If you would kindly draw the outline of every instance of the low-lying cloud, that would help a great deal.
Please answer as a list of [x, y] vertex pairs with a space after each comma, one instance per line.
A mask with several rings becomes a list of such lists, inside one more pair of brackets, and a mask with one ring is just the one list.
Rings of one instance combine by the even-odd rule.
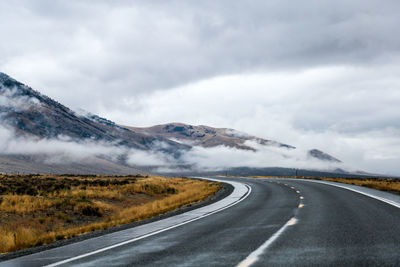
[[324, 171], [334, 170], [338, 168], [345, 168], [345, 164], [323, 161], [319, 160], [310, 156], [308, 150], [294, 149], [276, 146], [267, 146], [261, 145], [256, 142], [247, 141], [245, 145], [256, 148], [256, 151], [246, 150], [241, 150], [236, 148], [224, 146], [220, 146], [208, 148], [200, 147], [195, 147], [186, 154], [185, 158], [189, 163], [193, 164], [193, 168], [197, 170], [223, 170], [229, 168], [243, 167], [258, 168], [276, 167], [308, 169], [313, 170], [326, 170]]
[[8, 109], [19, 112], [19, 111], [23, 111], [28, 109], [32, 106], [36, 106], [40, 105], [40, 101], [35, 97], [33, 97], [25, 95], [19, 95], [19, 90], [15, 87], [10, 87], [12, 88], [4, 87], [1, 83], [0, 85], [0, 112], [4, 109]]
[[126, 158], [127, 163], [132, 166], [141, 166], [139, 165], [151, 166], [155, 165], [160, 166], [170, 164], [168, 156], [154, 151], [145, 151], [133, 149], [117, 145], [113, 143], [97, 141], [88, 139], [87, 140], [77, 141], [65, 136], [61, 136], [51, 139], [41, 139], [34, 137], [25, 137], [21, 136], [17, 137], [13, 131], [5, 127], [0, 125], [0, 148], [1, 154], [38, 156], [37, 159], [49, 164], [67, 164], [73, 162], [77, 162], [94, 157], [99, 157], [116, 162], [122, 157]]
[[183, 152], [179, 160], [174, 159], [171, 155], [155, 150], [164, 146], [163, 144], [155, 145], [154, 150], [149, 151], [132, 149], [111, 143], [95, 141], [93, 140], [77, 141], [65, 136], [61, 136], [53, 139], [41, 139], [33, 137], [16, 137], [12, 130], [11, 130], [0, 125], [0, 151], [4, 154], [37, 156], [36, 159], [42, 161], [47, 164], [68, 164], [73, 162], [77, 162], [94, 157], [100, 157], [117, 163], [123, 156], [125, 163], [133, 167], [138, 167], [142, 166], [155, 168], [160, 171], [164, 170], [175, 171], [183, 170], [178, 165], [190, 166], [191, 170], [198, 171], [216, 171], [228, 168], [243, 167], [261, 168], [268, 167], [282, 167], [327, 170], [332, 170], [343, 166], [340, 164], [335, 164], [321, 161], [309, 156], [306, 150], [294, 149], [289, 149], [276, 146], [265, 146], [261, 145], [256, 142], [247, 142], [246, 145], [256, 148], [257, 151], [244, 150], [223, 146], [207, 148], [197, 146], [188, 151]]

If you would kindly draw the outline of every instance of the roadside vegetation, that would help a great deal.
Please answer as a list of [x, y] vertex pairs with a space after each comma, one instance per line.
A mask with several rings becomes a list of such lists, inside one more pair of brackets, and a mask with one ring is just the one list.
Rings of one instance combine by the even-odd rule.
[[25, 175], [0, 175], [0, 253], [8, 252], [41, 245], [83, 234], [88, 232], [146, 219], [205, 199], [219, 190], [221, 185], [217, 183], [181, 178], [169, 178], [154, 176], [149, 177], [137, 176], [83, 176]]
[[282, 178], [309, 179], [329, 181], [342, 183], [355, 185], [367, 187], [383, 191], [386, 191], [398, 194], [400, 194], [400, 179], [384, 178], [338, 178], [320, 177], [316, 178], [312, 177], [267, 177], [255, 176], [255, 178]]

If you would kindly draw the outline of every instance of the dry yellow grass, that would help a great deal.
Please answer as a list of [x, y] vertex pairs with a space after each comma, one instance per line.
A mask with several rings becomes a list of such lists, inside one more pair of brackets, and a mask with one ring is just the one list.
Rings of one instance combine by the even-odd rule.
[[148, 177], [87, 177], [21, 176], [9, 177], [0, 175], [0, 237], [0, 253], [7, 252], [49, 243], [58, 240], [72, 237], [92, 231], [141, 220], [155, 216], [195, 202], [203, 200], [218, 191], [221, 185], [217, 183], [182, 178]]
[[55, 200], [50, 200], [40, 196], [36, 197], [27, 195], [14, 195], [8, 194], [10, 195], [5, 195], [1, 196], [0, 212], [8, 212], [17, 213], [23, 215], [27, 213], [32, 212], [39, 210], [43, 210], [48, 208], [55, 204]]
[[366, 179], [358, 178], [338, 178], [320, 177], [316, 178], [312, 177], [272, 177], [254, 176], [254, 178], [290, 178], [307, 179], [311, 179], [329, 181], [342, 183], [363, 186], [379, 190], [392, 192], [395, 193], [400, 193], [400, 179], [384, 178], [364, 178]]

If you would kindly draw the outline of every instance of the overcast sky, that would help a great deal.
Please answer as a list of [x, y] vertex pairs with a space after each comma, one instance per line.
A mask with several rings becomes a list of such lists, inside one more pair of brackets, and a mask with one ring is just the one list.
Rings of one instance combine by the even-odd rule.
[[176, 121], [180, 122], [232, 128], [262, 137], [305, 148], [318, 148], [359, 169], [367, 171], [400, 175], [400, 74], [399, 1], [358, 0], [316, 1], [230, 1], [55, 1], [10, 1], [0, 1], [0, 70], [41, 92], [74, 109], [82, 108], [125, 125], [145, 126]]

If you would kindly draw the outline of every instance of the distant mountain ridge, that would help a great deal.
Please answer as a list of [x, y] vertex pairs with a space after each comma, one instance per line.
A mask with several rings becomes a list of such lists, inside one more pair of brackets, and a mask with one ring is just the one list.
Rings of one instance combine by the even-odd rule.
[[[189, 145], [193, 146], [210, 147], [221, 146], [221, 145], [238, 149], [255, 151], [258, 149], [250, 145], [249, 142], [254, 142], [260, 145], [267, 146], [271, 146], [289, 149], [296, 149], [296, 147], [286, 144], [280, 143], [276, 141], [268, 140], [254, 136], [228, 128], [216, 128], [202, 125], [196, 126], [180, 123], [168, 123], [170, 124], [165, 124], [148, 127], [138, 127], [122, 126], [139, 133], [166, 138]], [[327, 161], [339, 163], [341, 161], [328, 154], [317, 149], [313, 149], [308, 152], [309, 156], [323, 161]]]
[[295, 147], [277, 142], [256, 137], [228, 128], [216, 128], [202, 125], [196, 126], [180, 123], [170, 123], [168, 124], [158, 125], [146, 128], [124, 126], [127, 128], [140, 133], [151, 135], [160, 136], [166, 138], [173, 139], [179, 142], [185, 142], [194, 146], [211, 147], [222, 145], [239, 149], [250, 150], [255, 151], [255, 148], [245, 144], [246, 141], [254, 141], [260, 144], [290, 148], [295, 148]]

